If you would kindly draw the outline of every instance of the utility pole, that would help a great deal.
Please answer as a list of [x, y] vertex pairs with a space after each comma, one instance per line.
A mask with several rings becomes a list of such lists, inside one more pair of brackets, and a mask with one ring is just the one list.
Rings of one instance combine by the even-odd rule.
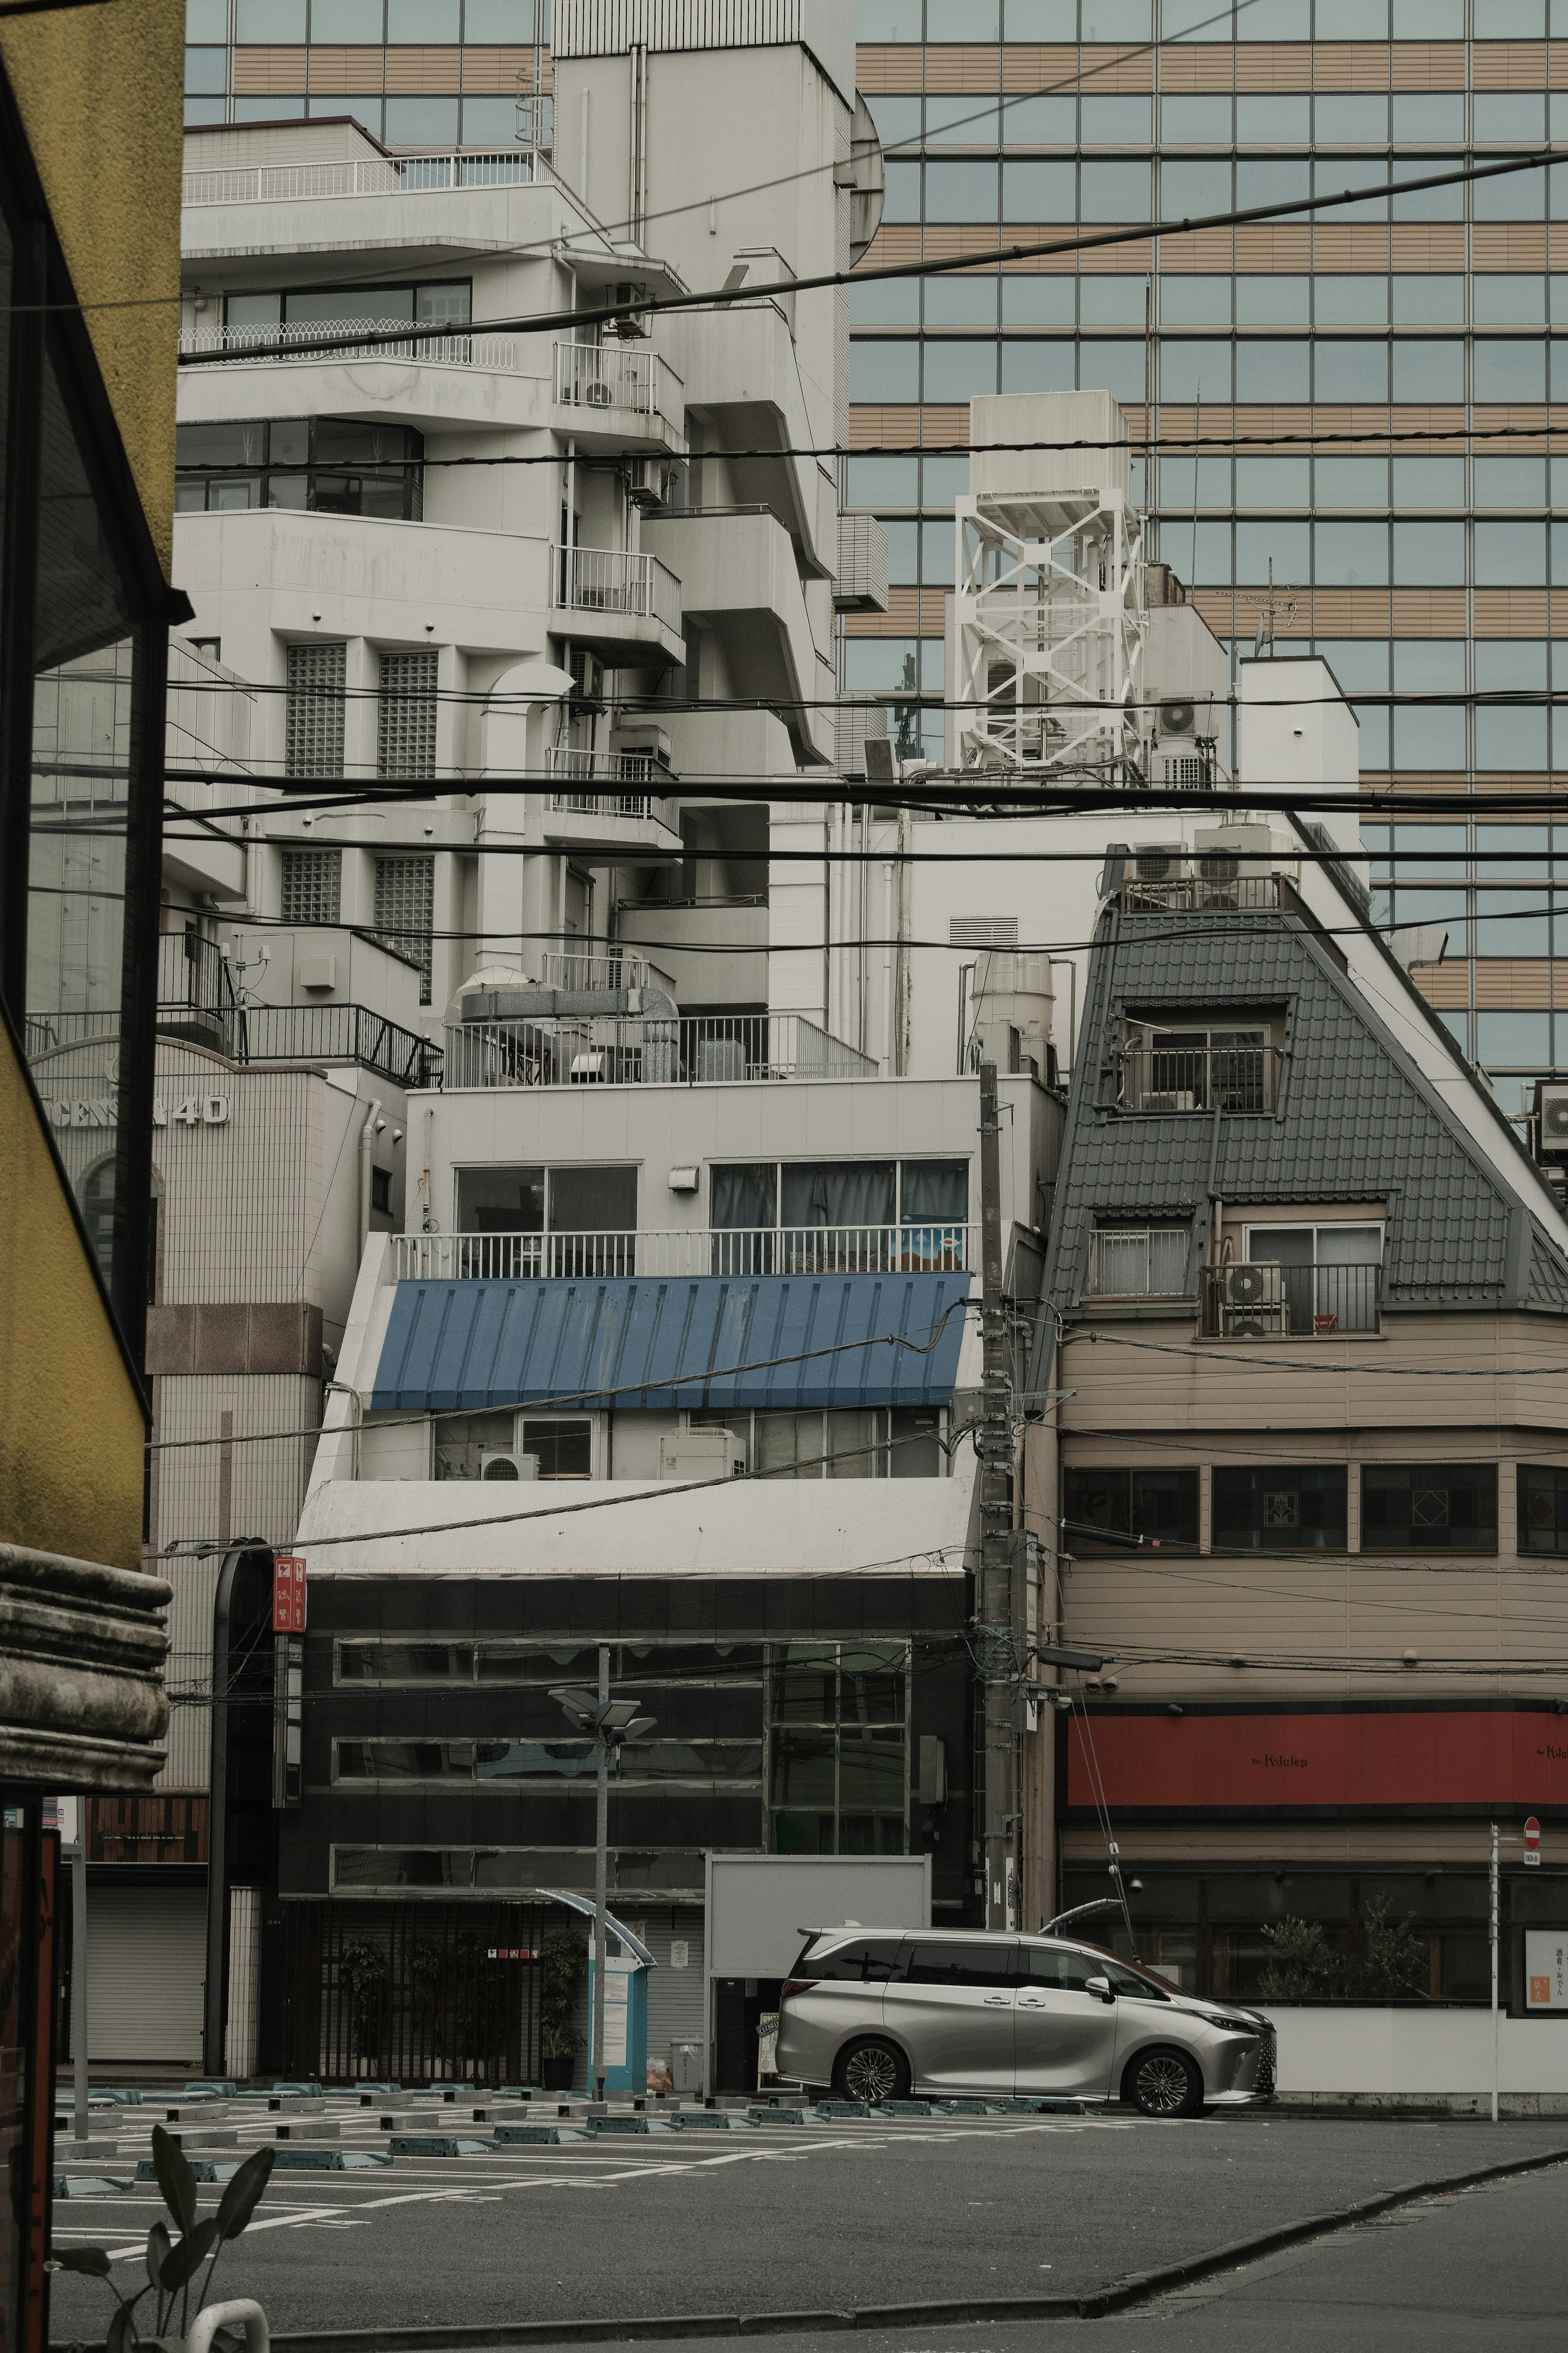
[[[596, 1757], [596, 1828], [593, 2049], [594, 2096], [601, 2105], [605, 2097], [605, 1981], [607, 1957], [606, 1931], [607, 1887], [607, 1808], [610, 1741], [606, 1738], [602, 1722], [595, 1728]], [[598, 1652], [598, 1699], [600, 1709], [607, 1715], [610, 1694], [610, 1654], [608, 1647], [601, 1644]]]
[[1499, 2014], [1500, 1972], [1500, 1831], [1497, 1822], [1490, 1824], [1489, 1899], [1490, 1996], [1492, 2042], [1490, 2121], [1495, 2125], [1499, 2120]]
[[88, 2001], [88, 1904], [87, 1873], [89, 1795], [85, 1790], [75, 1799], [76, 1834], [70, 1858], [72, 1888], [71, 2031], [74, 2094], [73, 2106], [73, 2140], [86, 2147], [89, 2135], [89, 2084]]
[[998, 1088], [996, 1064], [987, 1060], [980, 1071], [983, 1399], [975, 1442], [980, 1470], [982, 1556], [975, 1630], [975, 1653], [983, 1682], [983, 1715], [981, 1746], [982, 1855], [985, 1891], [984, 1921], [987, 1927], [1003, 1931], [1016, 1925], [1015, 1867], [1017, 1820], [1018, 1680], [1023, 1660], [1016, 1648], [1015, 1621], [1010, 1349], [1003, 1295]]

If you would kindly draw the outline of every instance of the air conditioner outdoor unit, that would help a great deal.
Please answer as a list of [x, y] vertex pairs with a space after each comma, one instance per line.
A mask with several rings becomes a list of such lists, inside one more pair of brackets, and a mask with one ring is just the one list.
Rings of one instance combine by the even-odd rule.
[[1283, 1268], [1274, 1263], [1235, 1262], [1224, 1269], [1224, 1293], [1226, 1305], [1231, 1307], [1272, 1308], [1283, 1305], [1285, 1295]]
[[647, 290], [643, 284], [623, 282], [616, 284], [610, 291], [611, 299], [616, 306], [626, 305], [610, 323], [616, 333], [624, 339], [647, 336], [650, 332], [646, 313], [628, 307], [647, 299]]
[[1190, 701], [1172, 700], [1163, 704], [1159, 711], [1159, 723], [1161, 731], [1166, 735], [1187, 736], [1194, 733], [1196, 717], [1195, 704]]
[[660, 1441], [659, 1476], [661, 1480], [700, 1481], [743, 1475], [746, 1466], [744, 1443], [728, 1429], [703, 1429], [679, 1431], [664, 1436]]
[[1542, 1084], [1538, 1091], [1539, 1127], [1539, 1149], [1542, 1156], [1568, 1154], [1568, 1085]]
[[608, 407], [614, 405], [613, 388], [601, 377], [596, 376], [589, 379], [584, 387], [583, 397], [584, 405], [598, 407]]
[[480, 1481], [512, 1481], [537, 1478], [538, 1455], [522, 1455], [509, 1448], [480, 1446]]
[[645, 512], [654, 511], [667, 504], [669, 492], [669, 468], [663, 460], [645, 456], [633, 459], [627, 467], [626, 479], [626, 495], [630, 503]]

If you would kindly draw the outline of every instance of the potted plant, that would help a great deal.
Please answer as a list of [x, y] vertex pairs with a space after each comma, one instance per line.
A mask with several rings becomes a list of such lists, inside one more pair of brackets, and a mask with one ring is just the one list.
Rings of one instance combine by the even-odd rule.
[[[152, 2224], [146, 2247], [146, 2283], [131, 2297], [121, 2294], [109, 2253], [97, 2247], [56, 2248], [48, 2268], [103, 2279], [116, 2303], [105, 2333], [105, 2353], [131, 2353], [157, 2342], [166, 2348], [183, 2345], [192, 2353], [206, 2353], [220, 2327], [243, 2333], [247, 2353], [267, 2353], [269, 2334], [259, 2306], [247, 2299], [207, 2305], [220, 2247], [244, 2232], [263, 2194], [274, 2165], [275, 2149], [263, 2147], [246, 2159], [227, 2183], [215, 2214], [198, 2218], [196, 2177], [178, 2145], [162, 2126], [153, 2127], [151, 2154], [168, 2215]], [[154, 2299], [146, 2332], [137, 2323], [137, 2308], [149, 2295]], [[207, 2269], [191, 2313], [191, 2285], [205, 2264]], [[172, 2333], [178, 2307], [179, 2335]]]
[[571, 2089], [574, 2059], [586, 2039], [572, 2023], [586, 1967], [586, 1949], [579, 1936], [561, 1930], [544, 1936], [541, 1949], [542, 1970], [541, 2010], [543, 2088], [559, 2091]]

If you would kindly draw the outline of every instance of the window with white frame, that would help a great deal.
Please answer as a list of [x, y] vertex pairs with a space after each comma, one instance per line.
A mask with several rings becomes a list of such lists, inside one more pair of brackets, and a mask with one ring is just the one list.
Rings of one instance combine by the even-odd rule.
[[726, 1429], [734, 1436], [746, 1471], [774, 1479], [938, 1478], [946, 1474], [944, 1409], [933, 1406], [915, 1408], [859, 1408], [820, 1410], [733, 1412], [695, 1409], [686, 1415], [689, 1429]]
[[1318, 1223], [1247, 1223], [1243, 1226], [1247, 1262], [1279, 1267], [1279, 1293], [1289, 1330], [1329, 1332], [1370, 1331], [1377, 1329], [1384, 1242], [1383, 1224], [1345, 1220]]
[[1095, 1232], [1092, 1244], [1089, 1289], [1095, 1295], [1113, 1297], [1183, 1296], [1187, 1292], [1188, 1226], [1173, 1224], [1168, 1226], [1104, 1227]]

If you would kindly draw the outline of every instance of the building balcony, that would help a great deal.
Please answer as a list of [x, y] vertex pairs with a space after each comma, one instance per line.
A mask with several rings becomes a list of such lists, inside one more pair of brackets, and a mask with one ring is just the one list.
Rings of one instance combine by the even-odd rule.
[[561, 625], [560, 634], [601, 652], [608, 661], [631, 646], [655, 646], [675, 662], [684, 659], [681, 580], [653, 554], [574, 546], [551, 549], [552, 600], [557, 611], [572, 617]]
[[673, 1278], [970, 1271], [978, 1265], [978, 1229], [959, 1222], [884, 1227], [534, 1233], [412, 1234], [392, 1237], [389, 1273], [393, 1282], [450, 1279], [480, 1281], [560, 1280], [607, 1277]]
[[157, 1002], [155, 1022], [158, 1033], [204, 1045], [220, 1052], [228, 1052], [228, 1024], [235, 1008], [233, 986], [226, 959], [217, 943], [203, 937], [194, 928], [159, 934], [158, 943]]
[[1382, 1266], [1375, 1264], [1286, 1266], [1273, 1262], [1236, 1262], [1202, 1271], [1202, 1333], [1205, 1337], [1229, 1340], [1335, 1339], [1349, 1335], [1374, 1335], [1381, 1330]]
[[771, 300], [676, 315], [668, 325], [682, 364], [689, 403], [710, 422], [717, 452], [776, 453], [763, 457], [737, 454], [727, 460], [736, 500], [764, 503], [790, 534], [804, 571], [821, 578], [835, 575], [837, 557], [837, 504], [833, 484], [811, 452], [816, 443], [833, 437], [815, 424], [801, 379], [791, 322], [781, 302]]
[[641, 753], [600, 752], [559, 745], [549, 747], [549, 775], [559, 783], [544, 798], [542, 827], [544, 839], [552, 845], [585, 852], [633, 853], [639, 849], [679, 849], [681, 840], [676, 800], [650, 788], [672, 781], [661, 763]]
[[559, 990], [575, 991], [630, 989], [651, 986], [674, 994], [669, 976], [640, 954], [613, 950], [601, 954], [552, 949], [544, 951], [541, 958], [541, 985]]
[[365, 156], [184, 172], [182, 185], [182, 207], [309, 201], [352, 196], [424, 194], [435, 191], [531, 184], [554, 178], [542, 155], [533, 149], [515, 148], [487, 153], [443, 153], [426, 155]]
[[683, 455], [684, 390], [680, 377], [663, 357], [646, 345], [613, 342], [596, 345], [557, 341], [552, 347], [552, 393], [554, 429], [574, 438], [580, 452], [655, 448]]
[[1266, 1045], [1232, 1048], [1174, 1049], [1161, 1046], [1121, 1049], [1112, 1055], [1113, 1107], [1119, 1112], [1164, 1113], [1219, 1111], [1245, 1114], [1270, 1114], [1277, 1104], [1282, 1058], [1279, 1049]]
[[[1145, 914], [1274, 911], [1281, 907], [1281, 877], [1277, 874], [1247, 875], [1191, 873], [1156, 879], [1137, 874], [1122, 881], [1120, 904], [1124, 913]], [[1136, 860], [1141, 868], [1155, 862], [1144, 854]], [[1173, 867], [1179, 863], [1173, 853], [1168, 862]]]
[[242, 1066], [287, 1061], [357, 1065], [404, 1089], [428, 1088], [438, 1083], [443, 1056], [439, 1046], [362, 1005], [290, 1005], [234, 1007], [225, 1018], [226, 1052]]
[[790, 533], [771, 512], [763, 508], [689, 511], [648, 519], [643, 525], [644, 543], [679, 566], [685, 612], [717, 634], [724, 649], [733, 691], [737, 698], [775, 704], [790, 733], [796, 757], [811, 764], [830, 759], [834, 739], [833, 712], [812, 707], [833, 695], [823, 682]]
[[468, 1024], [447, 1029], [443, 1083], [447, 1090], [587, 1085], [712, 1084], [872, 1078], [879, 1072], [876, 1061], [798, 1015], [668, 1017], [648, 1014], [565, 1017]]

